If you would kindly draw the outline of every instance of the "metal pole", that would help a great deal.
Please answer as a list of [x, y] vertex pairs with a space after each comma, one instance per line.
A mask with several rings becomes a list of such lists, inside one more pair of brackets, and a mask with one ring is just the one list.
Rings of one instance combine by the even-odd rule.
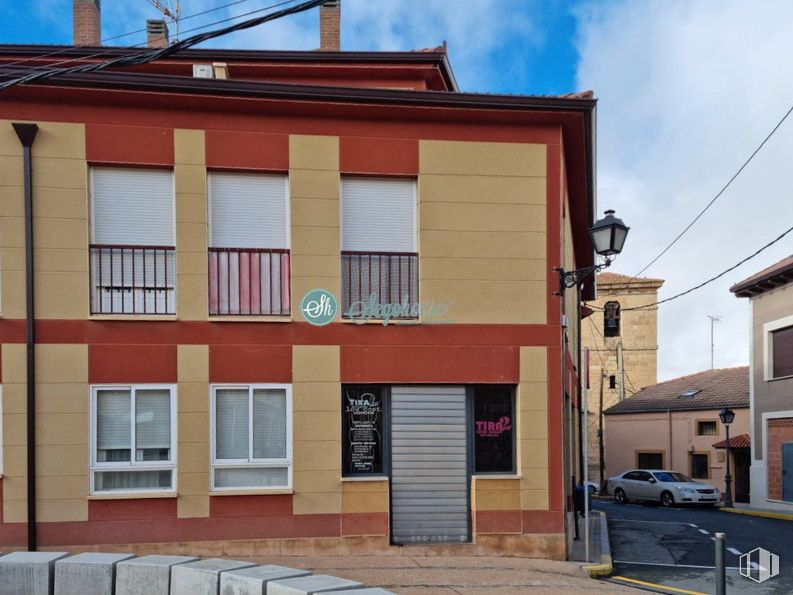
[[583, 466], [584, 508], [585, 562], [590, 562], [589, 533], [589, 490], [588, 486], [589, 476], [589, 471], [588, 456], [589, 452], [588, 439], [588, 404], [589, 382], [589, 348], [584, 348], [585, 381], [583, 384], [582, 414], [583, 418], [582, 424], [585, 429], [583, 432], [583, 452], [586, 459]]
[[726, 456], [725, 495], [725, 507], [733, 507], [731, 484], [730, 459], [731, 452], [730, 445], [729, 424], [725, 424], [727, 441]]
[[603, 420], [603, 394], [605, 374], [605, 370], [601, 370], [599, 397], [598, 422], [599, 472], [599, 490], [600, 495], [605, 495], [605, 462], [604, 443]]
[[715, 533], [715, 551], [716, 595], [726, 595], [726, 575], [725, 552], [725, 533]]
[[622, 341], [620, 340], [617, 347], [618, 347], [617, 355], [618, 361], [618, 369], [620, 376], [620, 380], [619, 399], [621, 403], [625, 398], [625, 386], [624, 363], [624, 358]]

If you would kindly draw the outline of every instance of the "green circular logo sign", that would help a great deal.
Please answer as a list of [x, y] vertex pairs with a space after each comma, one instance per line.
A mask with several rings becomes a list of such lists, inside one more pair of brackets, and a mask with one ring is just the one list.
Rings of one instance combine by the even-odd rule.
[[338, 304], [336, 298], [331, 292], [324, 289], [314, 289], [307, 292], [303, 297], [300, 304], [300, 309], [305, 320], [311, 324], [317, 326], [324, 326], [330, 323], [336, 316], [338, 309]]

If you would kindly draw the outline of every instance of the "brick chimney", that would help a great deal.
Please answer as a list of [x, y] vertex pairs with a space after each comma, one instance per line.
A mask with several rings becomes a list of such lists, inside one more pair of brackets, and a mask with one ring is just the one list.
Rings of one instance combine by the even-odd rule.
[[169, 33], [167, 25], [164, 20], [146, 20], [147, 38], [147, 46], [150, 48], [166, 48], [169, 44]]
[[328, 0], [320, 6], [320, 50], [325, 51], [340, 51], [340, 36], [341, 0]]
[[100, 0], [73, 0], [73, 44], [76, 46], [99, 46], [101, 37], [101, 11]]

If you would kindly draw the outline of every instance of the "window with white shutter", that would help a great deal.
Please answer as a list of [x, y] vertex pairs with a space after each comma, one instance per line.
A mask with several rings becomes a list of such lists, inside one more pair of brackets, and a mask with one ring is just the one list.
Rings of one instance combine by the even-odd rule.
[[91, 167], [91, 312], [95, 314], [175, 314], [175, 250], [173, 174], [171, 170], [135, 168]]
[[247, 489], [290, 489], [292, 484], [291, 445], [291, 388], [287, 385], [253, 385], [249, 386], [214, 386], [212, 390], [212, 490]]
[[343, 176], [341, 181], [342, 253], [342, 316], [349, 318], [357, 318], [366, 304], [402, 304], [405, 312], [398, 318], [416, 318], [412, 306], [418, 302], [418, 266], [416, 216], [416, 182], [411, 179]]
[[211, 315], [290, 315], [290, 266], [288, 200], [288, 182], [286, 174], [211, 172], [208, 176], [210, 214], [209, 263], [209, 307]]
[[174, 491], [175, 453], [175, 388], [171, 386], [140, 385], [136, 386], [100, 386], [91, 388], [91, 433], [92, 437], [91, 476], [91, 493], [170, 491]]

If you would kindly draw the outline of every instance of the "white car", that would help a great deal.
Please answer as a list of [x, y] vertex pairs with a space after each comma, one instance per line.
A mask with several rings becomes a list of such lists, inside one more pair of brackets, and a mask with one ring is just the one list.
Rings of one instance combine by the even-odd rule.
[[721, 493], [715, 486], [695, 481], [681, 473], [668, 470], [631, 470], [608, 479], [607, 486], [608, 495], [613, 495], [617, 502], [623, 504], [630, 500], [641, 500], [659, 502], [665, 507], [669, 507], [679, 504], [707, 504], [716, 505], [721, 499]]

